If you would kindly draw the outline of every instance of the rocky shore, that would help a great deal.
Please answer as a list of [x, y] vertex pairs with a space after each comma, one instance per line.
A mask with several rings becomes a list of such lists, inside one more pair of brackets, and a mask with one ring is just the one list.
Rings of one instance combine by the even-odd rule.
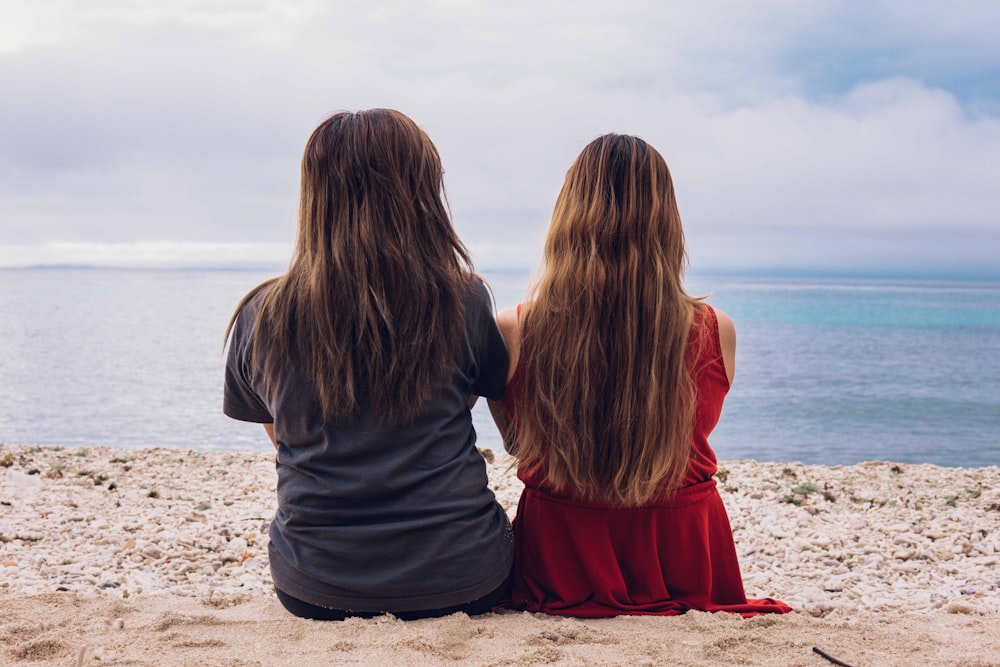
[[[222, 609], [248, 602], [272, 605], [273, 597], [267, 562], [267, 528], [274, 509], [274, 470], [272, 453], [199, 452], [161, 449], [62, 448], [0, 445], [0, 601], [57, 600], [62, 597], [130, 602], [167, 594], [175, 603]], [[733, 461], [720, 463], [719, 484], [730, 515], [748, 597], [777, 597], [793, 606], [797, 617], [848, 623], [917, 614], [978, 619], [995, 628], [1000, 617], [1000, 467], [968, 469], [878, 462], [832, 467]], [[502, 505], [513, 515], [521, 488], [505, 456], [486, 452], [491, 483]], [[998, 664], [997, 656], [972, 664]]]

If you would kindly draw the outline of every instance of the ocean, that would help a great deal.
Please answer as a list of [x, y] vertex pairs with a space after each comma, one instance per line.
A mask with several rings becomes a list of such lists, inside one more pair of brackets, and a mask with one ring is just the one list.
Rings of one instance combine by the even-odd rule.
[[[692, 294], [709, 294], [709, 302], [727, 312], [736, 323], [738, 339], [736, 379], [711, 442], [720, 458], [844, 465], [872, 459], [960, 466], [1000, 465], [1000, 282], [977, 282], [691, 275], [686, 286]], [[68, 446], [161, 447], [201, 450], [269, 450], [271, 446], [260, 426], [232, 421], [221, 414], [224, 328], [241, 295], [272, 274], [255, 271], [61, 269], [0, 269], [0, 443]], [[486, 272], [500, 309], [522, 300], [529, 276], [522, 272]], [[482, 401], [473, 411], [480, 446], [501, 449], [499, 436]]]

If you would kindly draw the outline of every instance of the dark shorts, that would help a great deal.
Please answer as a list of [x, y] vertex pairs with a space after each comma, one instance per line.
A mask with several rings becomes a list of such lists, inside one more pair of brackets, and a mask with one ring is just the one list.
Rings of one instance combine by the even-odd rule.
[[390, 613], [402, 620], [413, 620], [446, 616], [455, 613], [462, 612], [471, 616], [490, 612], [510, 601], [511, 577], [510, 576], [496, 589], [482, 597], [464, 604], [443, 608], [402, 612], [374, 612], [331, 609], [305, 602], [289, 595], [276, 588], [275, 591], [279, 600], [286, 610], [298, 617], [316, 620], [344, 620], [351, 617], [372, 618], [386, 613]]

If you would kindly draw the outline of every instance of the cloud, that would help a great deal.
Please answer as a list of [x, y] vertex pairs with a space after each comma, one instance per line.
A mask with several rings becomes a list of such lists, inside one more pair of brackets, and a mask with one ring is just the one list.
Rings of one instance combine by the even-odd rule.
[[988, 0], [965, 0], [944, 6], [930, 0], [903, 3], [892, 0], [876, 0], [864, 3], [815, 2], [815, 12], [796, 32], [802, 37], [782, 40], [777, 67], [794, 75], [805, 92], [820, 98], [832, 92], [842, 93], [862, 82], [897, 77], [917, 79], [930, 87], [946, 89], [966, 105], [1000, 111], [1000, 59], [994, 46], [996, 27], [1000, 22], [1000, 6]]
[[793, 96], [704, 118], [688, 118], [686, 125], [702, 129], [701, 140], [685, 144], [679, 159], [695, 181], [691, 193], [700, 214], [719, 223], [839, 229], [843, 231], [874, 226], [915, 231], [946, 226], [987, 229], [995, 227], [997, 198], [990, 166], [1000, 154], [1000, 119], [967, 117], [951, 95], [908, 80], [892, 79], [858, 86], [823, 106]]
[[7, 257], [60, 243], [124, 245], [138, 242], [289, 244], [294, 234], [299, 156], [310, 129], [332, 111], [380, 106], [398, 107], [426, 128], [442, 154], [455, 224], [481, 263], [530, 265], [536, 259], [564, 172], [586, 142], [607, 131], [638, 133], [663, 152], [674, 174], [696, 266], [867, 262], [872, 266], [961, 261], [1000, 248], [995, 230], [1000, 202], [993, 171], [1000, 160], [999, 63], [989, 26], [1000, 11], [990, 3], [921, 4], [922, 11], [904, 12], [898, 2], [622, 3], [612, 8], [597, 2], [287, 2], [247, 0], [70, 3], [19, 3], [0, 30], [0, 221]]

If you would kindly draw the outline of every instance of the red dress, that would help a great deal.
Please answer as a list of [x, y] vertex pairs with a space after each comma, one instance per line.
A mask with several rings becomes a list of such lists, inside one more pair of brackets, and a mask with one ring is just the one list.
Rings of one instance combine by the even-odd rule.
[[[644, 615], [677, 615], [690, 609], [735, 612], [747, 616], [768, 612], [785, 613], [792, 608], [772, 598], [747, 600], [728, 517], [713, 477], [717, 470], [716, 456], [706, 439], [718, 421], [729, 384], [721, 352], [716, 314], [709, 306], [698, 308], [689, 339], [688, 364], [694, 371], [699, 399], [688, 473], [682, 488], [668, 501], [658, 501], [636, 508], [621, 508], [586, 501], [545, 487], [539, 475], [521, 468], [517, 475], [525, 484], [514, 523], [515, 545], [512, 604], [515, 609], [581, 617], [605, 617], [625, 614]], [[523, 385], [519, 365], [509, 383], [505, 397], [509, 417], [516, 426], [518, 405], [528, 391]]]

